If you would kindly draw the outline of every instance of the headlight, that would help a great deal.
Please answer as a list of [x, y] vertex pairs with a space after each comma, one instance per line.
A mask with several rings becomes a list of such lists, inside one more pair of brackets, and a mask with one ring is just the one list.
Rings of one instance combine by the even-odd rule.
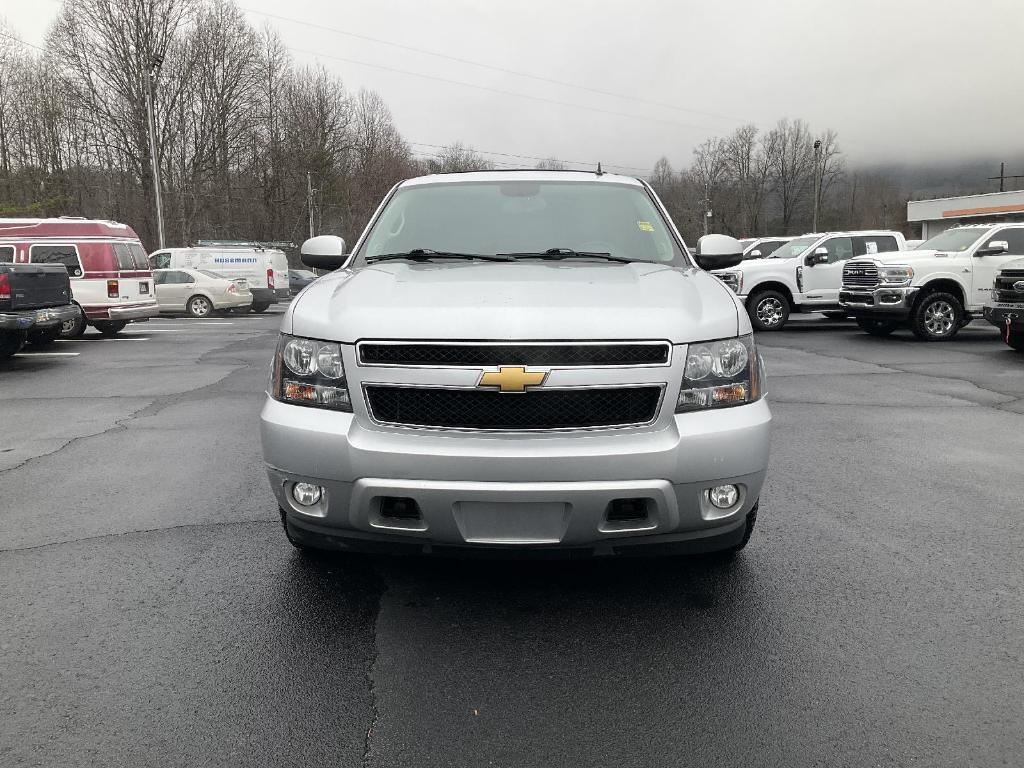
[[742, 272], [738, 271], [731, 272], [716, 273], [717, 277], [736, 293], [740, 293], [742, 286]]
[[283, 402], [348, 412], [353, 411], [342, 360], [340, 344], [290, 336], [282, 334], [275, 357], [271, 387], [271, 394], [274, 399]]
[[763, 396], [763, 368], [752, 335], [725, 339], [716, 341], [693, 344], [688, 346], [683, 382], [677, 399], [676, 412], [680, 413], [706, 409], [739, 405], [756, 401]]
[[879, 277], [881, 282], [890, 285], [905, 285], [910, 283], [914, 274], [912, 267], [905, 265], [889, 265], [879, 267]]

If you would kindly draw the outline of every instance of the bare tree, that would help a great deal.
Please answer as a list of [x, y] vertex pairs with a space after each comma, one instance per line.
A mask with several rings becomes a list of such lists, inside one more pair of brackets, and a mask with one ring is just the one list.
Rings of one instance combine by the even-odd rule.
[[782, 234], [789, 234], [799, 206], [806, 202], [808, 191], [813, 181], [814, 158], [811, 135], [807, 124], [799, 119], [792, 122], [786, 118], [779, 121], [770, 133], [771, 137], [770, 141], [773, 151], [770, 162], [773, 182], [780, 201]]

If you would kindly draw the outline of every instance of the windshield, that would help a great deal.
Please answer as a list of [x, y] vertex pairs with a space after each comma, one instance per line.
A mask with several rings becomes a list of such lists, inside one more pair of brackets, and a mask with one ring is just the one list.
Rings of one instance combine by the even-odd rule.
[[634, 261], [688, 264], [649, 195], [642, 187], [606, 182], [503, 180], [414, 185], [397, 190], [356, 255], [359, 259], [420, 249], [463, 254], [541, 253], [553, 248], [604, 253]]
[[783, 244], [772, 253], [770, 258], [779, 258], [783, 259], [794, 258], [800, 255], [809, 247], [819, 240], [821, 236], [815, 235], [795, 239]]
[[988, 232], [988, 228], [978, 227], [960, 228], [947, 230], [917, 246], [917, 249], [930, 249], [948, 252], [963, 252], [975, 243], [980, 237]]

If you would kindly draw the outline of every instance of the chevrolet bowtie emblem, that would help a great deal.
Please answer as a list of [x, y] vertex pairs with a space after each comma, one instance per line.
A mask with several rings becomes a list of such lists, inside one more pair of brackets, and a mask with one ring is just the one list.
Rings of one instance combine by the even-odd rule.
[[487, 371], [481, 375], [478, 386], [483, 387], [498, 387], [502, 393], [516, 392], [520, 393], [525, 392], [526, 388], [543, 384], [547, 376], [547, 372], [541, 371], [528, 371], [522, 366], [501, 366], [498, 371]]

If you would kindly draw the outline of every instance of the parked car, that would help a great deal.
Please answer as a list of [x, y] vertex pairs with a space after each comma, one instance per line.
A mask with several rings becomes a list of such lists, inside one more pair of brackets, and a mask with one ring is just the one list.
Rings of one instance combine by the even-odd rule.
[[998, 271], [1009, 261], [1024, 256], [1024, 223], [972, 225], [952, 228], [928, 240], [915, 250], [902, 253], [880, 253], [870, 258], [860, 258], [849, 261], [844, 268], [840, 302], [857, 320], [859, 326], [867, 333], [878, 336], [887, 335], [906, 324], [918, 338], [928, 341], [940, 341], [952, 338], [976, 316], [980, 315], [991, 298], [992, 287]]
[[77, 317], [62, 323], [62, 336], [81, 337], [89, 324], [108, 337], [117, 334], [129, 323], [147, 320], [159, 312], [152, 290], [152, 276], [142, 244], [133, 230], [125, 224], [77, 217], [63, 217], [54, 219], [0, 219], [0, 246], [14, 247], [14, 264], [59, 264], [64, 266], [70, 278], [73, 300], [79, 311]]
[[264, 460], [288, 539], [299, 548], [389, 547], [418, 552], [558, 550], [612, 554], [642, 547], [737, 551], [751, 536], [768, 459], [770, 412], [764, 398], [763, 371], [746, 314], [729, 289], [705, 270], [740, 263], [741, 248], [734, 238], [710, 234], [691, 256], [653, 190], [643, 181], [605, 173], [510, 171], [435, 175], [404, 181], [390, 192], [349, 256], [338, 236], [313, 237], [300, 250], [310, 268], [340, 269], [309, 286], [286, 312], [260, 425]]
[[769, 257], [781, 246], [793, 239], [792, 237], [763, 237], [744, 241], [740, 240], [741, 244], [745, 242], [748, 244], [744, 247], [743, 256], [744, 260], [763, 258]]
[[186, 313], [194, 317], [207, 317], [215, 311], [250, 308], [253, 298], [244, 278], [227, 278], [217, 273], [194, 269], [155, 269], [153, 273], [157, 300], [162, 313]]
[[310, 270], [293, 269], [288, 271], [290, 291], [292, 296], [296, 295], [305, 287], [317, 279], [316, 273]]
[[27, 341], [40, 345], [51, 343], [59, 336], [62, 322], [72, 320], [80, 315], [79, 309], [72, 303], [70, 281], [67, 271], [62, 265], [32, 264], [12, 264], [16, 249], [12, 246], [0, 245], [0, 359], [15, 355]]
[[252, 296], [251, 311], [258, 313], [265, 312], [271, 305], [290, 297], [287, 257], [283, 251], [270, 248], [230, 246], [212, 246], [187, 248], [166, 248], [149, 255], [149, 262], [154, 269], [202, 269], [233, 279], [245, 279]]
[[854, 256], [902, 250], [905, 242], [901, 232], [872, 230], [868, 231], [836, 232], [808, 234], [788, 241], [776, 249], [770, 257], [744, 261], [741, 266], [715, 272], [740, 298], [747, 310], [754, 329], [760, 331], [773, 331], [783, 328], [792, 312], [822, 312], [832, 317], [844, 317], [846, 313], [839, 301], [843, 264]]
[[986, 319], [1001, 330], [1003, 339], [1013, 349], [1024, 352], [1024, 259], [1018, 259], [1004, 263], [996, 275], [990, 302], [984, 307], [983, 314]]

